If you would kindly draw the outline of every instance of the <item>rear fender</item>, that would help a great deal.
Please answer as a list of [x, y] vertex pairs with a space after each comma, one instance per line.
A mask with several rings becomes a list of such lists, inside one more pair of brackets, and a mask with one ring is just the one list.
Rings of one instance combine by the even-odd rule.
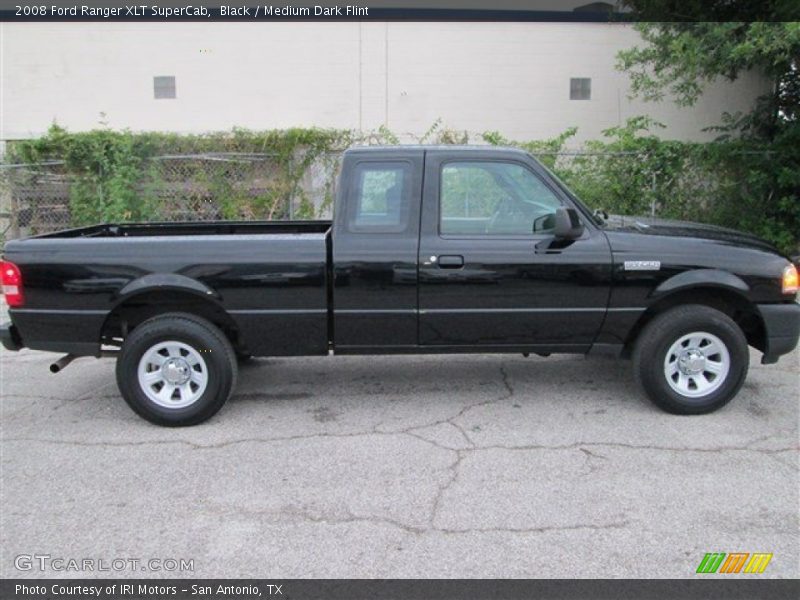
[[220, 300], [219, 294], [201, 282], [181, 274], [169, 273], [156, 273], [143, 276], [130, 282], [118, 291], [114, 299], [115, 307], [140, 294], [150, 292], [186, 292], [218, 304]]

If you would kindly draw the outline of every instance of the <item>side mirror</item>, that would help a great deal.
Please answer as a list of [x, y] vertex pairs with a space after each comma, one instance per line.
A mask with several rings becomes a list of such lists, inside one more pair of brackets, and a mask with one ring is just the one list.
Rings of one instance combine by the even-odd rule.
[[555, 221], [554, 234], [556, 238], [573, 240], [580, 237], [584, 231], [584, 226], [581, 222], [577, 212], [574, 208], [562, 207], [557, 208], [555, 215]]
[[533, 230], [532, 230], [534, 234], [544, 231], [552, 230], [555, 225], [555, 213], [550, 213], [534, 219], [533, 224]]

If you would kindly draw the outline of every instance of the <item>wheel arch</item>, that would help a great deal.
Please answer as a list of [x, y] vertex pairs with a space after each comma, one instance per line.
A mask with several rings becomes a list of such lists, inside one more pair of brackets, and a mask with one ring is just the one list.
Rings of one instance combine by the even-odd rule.
[[[662, 283], [651, 295], [652, 303], [636, 322], [626, 338], [624, 353], [629, 355], [633, 345], [644, 328], [654, 317], [675, 306], [690, 304], [698, 304], [719, 310], [735, 321], [744, 334], [749, 345], [763, 352], [766, 346], [766, 330], [763, 319], [754, 303], [745, 295], [749, 288], [744, 281], [732, 274], [716, 271], [726, 276], [715, 275], [711, 279], [699, 280], [697, 270], [678, 275]], [[687, 275], [694, 272], [693, 276]]]
[[176, 291], [199, 295], [218, 302], [220, 294], [199, 280], [177, 273], [151, 273], [130, 281], [115, 294], [113, 302], [118, 305], [135, 296], [142, 293], [156, 291]]
[[240, 348], [242, 344], [236, 322], [221, 305], [218, 293], [211, 289], [201, 282], [182, 275], [172, 274], [152, 274], [133, 281], [120, 290], [116, 297], [114, 306], [107, 317], [101, 329], [101, 343], [116, 345], [127, 336], [129, 332], [145, 320], [161, 314], [177, 312], [189, 313], [205, 319], [220, 328], [235, 348]]
[[657, 299], [676, 292], [700, 287], [715, 288], [733, 291], [742, 294], [747, 294], [750, 290], [749, 285], [742, 279], [736, 275], [727, 271], [716, 269], [691, 269], [677, 274], [662, 281], [651, 294], [651, 298]]

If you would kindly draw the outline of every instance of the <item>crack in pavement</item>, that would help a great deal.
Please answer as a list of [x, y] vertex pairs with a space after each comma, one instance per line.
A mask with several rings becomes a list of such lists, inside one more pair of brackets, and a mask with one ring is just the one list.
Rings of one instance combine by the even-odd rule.
[[733, 451], [753, 452], [768, 455], [799, 449], [795, 447], [785, 447], [772, 449], [766, 448], [752, 448], [753, 444], [769, 439], [774, 436], [767, 436], [752, 441], [742, 446], [691, 447], [677, 447], [648, 444], [634, 444], [622, 442], [598, 442], [582, 441], [561, 445], [522, 445], [518, 446], [496, 445], [478, 446], [474, 450], [531, 451], [540, 450], [563, 450], [578, 449], [582, 446], [602, 447], [671, 452], [719, 453]]
[[293, 506], [288, 506], [278, 510], [232, 509], [217, 505], [206, 505], [198, 512], [211, 512], [217, 515], [225, 515], [231, 517], [266, 517], [274, 519], [286, 518], [303, 520], [315, 524], [329, 524], [334, 525], [356, 523], [367, 523], [375, 525], [388, 525], [414, 535], [437, 533], [448, 535], [459, 535], [475, 533], [493, 533], [538, 534], [559, 531], [623, 529], [629, 525], [629, 521], [618, 521], [602, 524], [592, 524], [548, 525], [533, 527], [470, 527], [460, 528], [438, 527], [431, 523], [426, 527], [413, 526], [393, 518], [369, 515], [359, 515], [345, 507], [342, 514], [318, 513], [310, 510]]
[[585, 455], [585, 460], [584, 467], [588, 467], [588, 470], [582, 476], [588, 476], [602, 469], [601, 467], [597, 462], [598, 460], [607, 461], [608, 459], [606, 456], [593, 452], [581, 446], [577, 449]]
[[509, 399], [515, 395], [515, 391], [513, 387], [510, 382], [509, 376], [505, 367], [501, 362], [499, 369], [501, 374], [502, 382], [507, 391], [507, 395], [504, 397], [497, 400]]
[[421, 426], [414, 426], [407, 430], [385, 431], [358, 431], [346, 433], [333, 433], [325, 432], [287, 436], [243, 438], [210, 444], [202, 444], [188, 440], [145, 440], [133, 442], [114, 442], [110, 441], [90, 442], [79, 440], [64, 440], [30, 437], [3, 438], [0, 442], [32, 442], [89, 447], [99, 447], [120, 448], [132, 446], [179, 444], [188, 446], [195, 450], [215, 450], [243, 444], [264, 444], [330, 438], [334, 439], [379, 436], [393, 437], [402, 436], [409, 436], [447, 452], [464, 453], [494, 450], [502, 450], [510, 452], [549, 450], [571, 450], [578, 449], [590, 453], [581, 446], [613, 448], [622, 448], [632, 450], [649, 450], [667, 452], [690, 452], [709, 453], [732, 452], [755, 452], [769, 455], [800, 450], [800, 446], [786, 446], [778, 448], [753, 448], [754, 445], [774, 438], [781, 434], [772, 434], [760, 437], [740, 445], [700, 447], [682, 446], [663, 446], [652, 444], [634, 444], [626, 442], [595, 442], [582, 440], [566, 444], [526, 444], [518, 445], [492, 444], [459, 449], [449, 447], [414, 433]]
[[456, 459], [448, 468], [450, 475], [448, 480], [439, 486], [432, 503], [430, 516], [428, 520], [429, 528], [435, 528], [435, 521], [440, 509], [440, 506], [445, 493], [455, 484], [458, 478], [460, 466], [466, 455], [466, 450], [458, 450], [456, 453]]
[[125, 442], [102, 441], [90, 442], [79, 440], [64, 440], [28, 437], [2, 438], [0, 442], [31, 442], [78, 446], [79, 447], [121, 447], [155, 445], [182, 444], [197, 450], [209, 450], [220, 449], [247, 443], [273, 443], [331, 438], [352, 438], [376, 436], [410, 436], [444, 451], [460, 453], [496, 450], [511, 451], [551, 451], [579, 449], [583, 446], [617, 448], [671, 452], [718, 453], [732, 451], [754, 452], [768, 455], [800, 450], [800, 446], [792, 446], [776, 448], [752, 448], [753, 444], [772, 439], [775, 435], [764, 436], [741, 445], [733, 445], [709, 447], [679, 447], [648, 444], [636, 444], [623, 442], [581, 441], [558, 445], [536, 444], [512, 445], [493, 444], [460, 449], [451, 448], [413, 433], [420, 426], [414, 426], [409, 430], [338, 433], [321, 432], [314, 434], [308, 434], [267, 438], [255, 437], [230, 440], [213, 444], [202, 444], [185, 439], [165, 440], [148, 440]]
[[501, 527], [479, 528], [449, 529], [451, 528], [435, 528], [434, 531], [449, 534], [480, 533], [546, 533], [554, 531], [595, 530], [624, 529], [631, 523], [628, 521], [620, 521], [604, 524], [581, 524], [557, 526], [558, 525], [524, 528]]
[[102, 384], [95, 390], [87, 391], [79, 394], [79, 395], [66, 398], [47, 395], [11, 393], [6, 392], [5, 395], [18, 399], [54, 401], [60, 403], [52, 410], [56, 410], [67, 404], [91, 400], [104, 399], [114, 399], [119, 397], [119, 395], [100, 396], [95, 393], [116, 385], [114, 382]]
[[502, 383], [507, 393], [497, 398], [490, 399], [465, 405], [457, 412], [452, 416], [442, 419], [435, 420], [425, 424], [398, 430], [393, 430], [394, 432], [405, 433], [442, 448], [443, 449], [456, 451], [458, 449], [446, 447], [431, 440], [414, 434], [411, 432], [435, 427], [439, 425], [449, 424], [456, 428], [471, 447], [476, 447], [476, 443], [469, 434], [456, 420], [463, 416], [468, 412], [476, 408], [486, 406], [507, 400], [515, 395], [515, 391], [510, 383], [509, 376], [502, 362], [499, 367]]
[[377, 525], [390, 525], [411, 534], [420, 534], [426, 532], [425, 528], [411, 526], [398, 520], [387, 517], [373, 516], [363, 516], [354, 514], [349, 509], [345, 509], [343, 516], [321, 513], [315, 513], [309, 510], [291, 506], [285, 507], [279, 510], [265, 510], [243, 509], [239, 507], [235, 509], [228, 509], [223, 506], [204, 506], [200, 512], [212, 512], [216, 515], [226, 515], [230, 517], [269, 517], [273, 519], [284, 517], [291, 519], [298, 519], [316, 524], [342, 524], [366, 522]]

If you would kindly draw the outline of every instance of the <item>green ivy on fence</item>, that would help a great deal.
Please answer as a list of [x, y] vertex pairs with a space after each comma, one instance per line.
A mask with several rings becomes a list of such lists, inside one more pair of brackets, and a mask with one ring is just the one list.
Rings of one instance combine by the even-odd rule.
[[[588, 206], [620, 214], [656, 214], [660, 217], [698, 220], [741, 229], [768, 239], [787, 252], [796, 254], [800, 240], [800, 140], [778, 138], [769, 146], [750, 139], [730, 137], [707, 143], [662, 140], [651, 131], [662, 126], [645, 117], [638, 117], [605, 131], [602, 139], [590, 141], [577, 154], [565, 150], [567, 142], [577, 133], [574, 127], [549, 140], [511, 141], [494, 131], [481, 134], [480, 141], [496, 145], [513, 145], [529, 151], [560, 176]], [[302, 179], [314, 164], [331, 159], [353, 144], [398, 143], [398, 137], [384, 127], [372, 133], [316, 128], [261, 131], [238, 130], [197, 135], [101, 130], [72, 133], [54, 124], [44, 137], [10, 143], [7, 160], [35, 166], [47, 160], [62, 160], [70, 182], [70, 214], [75, 225], [106, 221], [152, 220], [162, 209], [157, 191], [162, 183], [154, 158], [170, 155], [200, 155], [206, 153], [254, 153], [270, 155], [275, 172], [270, 186], [257, 196], [244, 194], [233, 185], [223, 166], [218, 169], [198, 168], [186, 175], [209, 190], [224, 218], [286, 218], [285, 208], [293, 198], [299, 201], [295, 218], [314, 218], [315, 210], [301, 188]], [[440, 119], [418, 140], [422, 143], [470, 143], [470, 134], [442, 127]], [[327, 208], [333, 199], [327, 196], [322, 208]]]

